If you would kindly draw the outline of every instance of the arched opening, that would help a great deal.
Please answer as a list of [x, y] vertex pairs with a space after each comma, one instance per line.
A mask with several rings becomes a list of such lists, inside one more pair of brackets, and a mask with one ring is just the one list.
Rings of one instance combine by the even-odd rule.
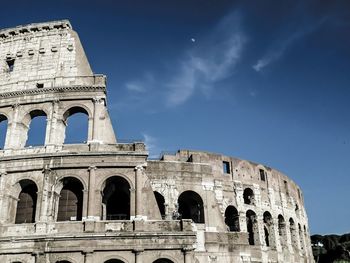
[[227, 226], [229, 231], [234, 232], [236, 232], [240, 231], [239, 222], [239, 215], [237, 210], [233, 205], [232, 207], [231, 205], [227, 207], [225, 211], [225, 223]]
[[18, 198], [16, 214], [15, 221], [16, 224], [27, 223], [34, 223], [35, 221], [36, 208], [37, 200], [37, 195], [38, 189], [36, 185], [33, 181], [29, 180], [21, 180], [19, 183], [21, 190]]
[[59, 203], [58, 208], [57, 221], [78, 221], [82, 220], [83, 196], [83, 192], [84, 188], [82, 183], [77, 179], [73, 177], [62, 178], [63, 187], [60, 193]]
[[269, 247], [270, 245], [269, 236], [269, 232], [266, 226], [264, 226], [264, 238], [266, 246]]
[[297, 232], [296, 226], [293, 219], [291, 217], [289, 220], [289, 225], [291, 238], [292, 246], [293, 248], [297, 249], [298, 245], [298, 241]]
[[72, 263], [69, 261], [63, 260], [65, 261], [58, 261], [55, 263]]
[[114, 176], [106, 179], [105, 186], [103, 192], [103, 198], [102, 202], [103, 208], [103, 218], [106, 220], [130, 220], [130, 186], [126, 179], [119, 176]]
[[258, 232], [258, 228], [257, 224], [256, 215], [252, 210], [248, 210], [246, 213], [246, 218], [248, 235], [248, 239], [249, 245], [253, 245], [257, 244]]
[[192, 219], [194, 223], [204, 223], [204, 210], [202, 198], [196, 192], [192, 191], [185, 191], [179, 196], [178, 201], [178, 211], [182, 218], [183, 219]]
[[254, 193], [252, 189], [250, 188], [246, 188], [243, 193], [244, 203], [247, 204], [251, 205], [254, 204]]
[[0, 149], [4, 149], [5, 145], [7, 131], [8, 125], [8, 120], [6, 116], [1, 114], [0, 115]]
[[155, 191], [154, 192], [154, 193], [156, 200], [160, 213], [162, 217], [162, 219], [165, 219], [165, 214], [166, 216], [165, 209], [165, 200], [163, 196], [159, 192]]
[[265, 211], [263, 215], [264, 229], [264, 237], [266, 246], [271, 247], [275, 247], [274, 232], [273, 224], [273, 220], [271, 214], [267, 211]]
[[287, 245], [286, 234], [286, 226], [285, 221], [282, 215], [279, 215], [278, 218], [278, 228], [280, 243], [282, 247], [285, 247]]
[[30, 112], [28, 117], [30, 118], [28, 125], [28, 129], [27, 138], [25, 146], [27, 147], [30, 146], [34, 146], [43, 145], [45, 144], [46, 130], [47, 121], [47, 117], [45, 112], [41, 110], [35, 110]]
[[123, 263], [125, 262], [117, 259], [111, 259], [104, 262], [105, 263]]
[[68, 110], [67, 110], [63, 116], [66, 126], [64, 143], [66, 144], [81, 143], [86, 143], [88, 140], [88, 120], [89, 116], [87, 111], [84, 108], [80, 107], [73, 107]]
[[160, 258], [162, 259], [158, 259], [152, 263], [175, 263], [173, 261], [165, 258]]

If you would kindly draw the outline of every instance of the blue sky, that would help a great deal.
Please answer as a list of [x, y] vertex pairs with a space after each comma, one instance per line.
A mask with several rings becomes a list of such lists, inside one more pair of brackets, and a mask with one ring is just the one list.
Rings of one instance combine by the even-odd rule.
[[211, 151], [250, 160], [268, 165], [285, 173], [303, 188], [312, 233], [339, 233], [350, 232], [349, 186], [350, 142], [350, 1], [216, 1], [212, 0], [192, 1], [66, 1], [25, 1], [5, 2], [0, 10], [0, 28], [29, 23], [60, 19], [69, 19], [80, 37], [93, 70], [108, 75], [108, 105], [117, 137], [123, 139], [143, 139], [148, 144], [151, 157], [157, 157], [161, 151], [174, 151], [181, 148]]

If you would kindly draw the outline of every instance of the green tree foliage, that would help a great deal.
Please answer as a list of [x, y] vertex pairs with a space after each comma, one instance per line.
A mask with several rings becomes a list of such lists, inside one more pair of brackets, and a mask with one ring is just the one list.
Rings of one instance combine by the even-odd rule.
[[350, 232], [349, 234], [345, 234], [341, 236], [337, 235], [324, 235], [326, 236], [319, 235], [315, 235], [311, 236], [312, 247], [314, 256], [317, 263], [335, 263], [333, 262], [339, 263], [350, 262]]

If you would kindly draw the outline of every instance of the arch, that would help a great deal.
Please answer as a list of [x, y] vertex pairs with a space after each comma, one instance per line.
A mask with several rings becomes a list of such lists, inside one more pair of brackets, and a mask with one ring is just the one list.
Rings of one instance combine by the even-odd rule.
[[58, 205], [57, 221], [78, 221], [82, 220], [83, 198], [83, 193], [84, 187], [81, 181], [74, 177], [66, 177], [61, 180], [62, 188], [60, 194]]
[[124, 261], [117, 259], [110, 259], [104, 262], [105, 263], [124, 263]]
[[183, 219], [192, 219], [194, 223], [201, 223], [201, 224], [205, 222], [204, 217], [204, 209], [203, 202], [201, 197], [198, 193], [189, 190], [182, 193], [181, 194], [178, 199], [178, 211], [182, 218]]
[[18, 198], [15, 220], [15, 224], [28, 223], [34, 223], [35, 221], [36, 210], [37, 202], [37, 194], [38, 190], [37, 185], [33, 181], [28, 179], [24, 179], [24, 180], [19, 181], [20, 191]]
[[166, 258], [162, 258], [158, 259], [152, 262], [155, 263], [175, 263], [171, 260]]
[[250, 210], [249, 209], [246, 213], [246, 218], [248, 235], [248, 239], [249, 245], [256, 245], [258, 240], [259, 233], [258, 232], [258, 226], [256, 218], [256, 214], [254, 211]]
[[291, 237], [292, 247], [296, 249], [298, 246], [298, 241], [296, 225], [295, 224], [293, 218], [290, 218], [289, 221], [289, 228]]
[[27, 128], [27, 133], [25, 145], [26, 147], [28, 146], [45, 145], [46, 130], [47, 122], [47, 114], [44, 110], [40, 109], [35, 109], [26, 114], [26, 115], [23, 120], [23, 125], [24, 123]]
[[281, 214], [279, 215], [278, 216], [278, 231], [279, 235], [280, 243], [282, 247], [286, 247], [287, 243], [286, 230], [286, 226], [284, 218]]
[[4, 149], [5, 147], [5, 143], [7, 134], [8, 126], [8, 120], [7, 116], [1, 113], [0, 114], [0, 149]]
[[273, 220], [271, 214], [267, 211], [265, 211], [263, 215], [264, 231], [264, 235], [265, 245], [269, 247], [275, 247], [274, 231], [273, 224]]
[[239, 215], [237, 209], [233, 206], [231, 205], [227, 207], [225, 211], [225, 223], [227, 226], [229, 231], [232, 232], [238, 232], [240, 231], [239, 220]]
[[254, 204], [254, 193], [252, 189], [248, 187], [249, 188], [245, 188], [243, 194], [244, 203], [246, 204], [250, 204], [250, 205]]
[[102, 192], [102, 207], [103, 205], [102, 214], [102, 218], [105, 220], [130, 220], [130, 185], [127, 180], [120, 176], [112, 176], [107, 179], [104, 184], [104, 188]]
[[71, 106], [73, 107], [68, 108], [63, 115], [63, 120], [66, 125], [65, 131], [64, 142], [65, 143], [86, 143], [88, 140], [89, 118], [89, 114], [88, 110], [84, 107], [80, 106]]
[[165, 200], [163, 195], [156, 191], [154, 191], [154, 193], [158, 207], [161, 215], [162, 219], [165, 219], [166, 214], [165, 207]]

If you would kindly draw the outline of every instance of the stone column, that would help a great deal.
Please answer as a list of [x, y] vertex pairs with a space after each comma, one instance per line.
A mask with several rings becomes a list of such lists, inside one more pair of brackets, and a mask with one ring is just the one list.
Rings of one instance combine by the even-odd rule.
[[83, 252], [84, 256], [84, 263], [94, 263], [93, 256], [93, 251], [85, 251]]
[[8, 202], [6, 202], [4, 192], [5, 185], [4, 184], [4, 178], [6, 175], [7, 174], [6, 171], [0, 171], [0, 223], [5, 223], [6, 221], [6, 216], [4, 216], [8, 214], [7, 208], [8, 210], [8, 205], [7, 207]]
[[192, 263], [193, 261], [193, 252], [194, 248], [192, 247], [186, 247], [182, 248], [182, 249], [184, 256], [184, 263]]
[[104, 100], [101, 98], [95, 98], [93, 99], [94, 109], [92, 123], [92, 136], [91, 138], [93, 142], [100, 142], [101, 140], [100, 136], [99, 135], [99, 129], [104, 128], [100, 126], [99, 120], [99, 116], [101, 112], [101, 106], [104, 106]]
[[35, 263], [46, 263], [45, 253], [40, 251], [41, 252], [37, 251], [35, 252], [34, 253], [33, 251], [32, 256], [35, 257]]
[[46, 140], [45, 144], [57, 144], [57, 138], [63, 137], [61, 136], [63, 135], [59, 135], [58, 132], [59, 131], [58, 127], [57, 114], [59, 106], [59, 100], [54, 100], [52, 103], [51, 112], [51, 116], [49, 117], [48, 115], [49, 124], [47, 127], [48, 131], [47, 132], [48, 136], [46, 136]]
[[19, 109], [20, 105], [19, 104], [16, 104], [12, 105], [12, 117], [9, 121], [8, 119], [8, 134], [6, 135], [6, 139], [4, 147], [5, 149], [12, 148], [19, 148], [20, 141], [19, 138], [18, 139], [20, 133], [19, 132], [17, 128], [18, 114]]
[[133, 250], [133, 252], [135, 255], [135, 263], [142, 263], [143, 261], [141, 255], [141, 254], [144, 250], [145, 249], [137, 248]]
[[[40, 209], [39, 221], [43, 222], [47, 221], [48, 212], [49, 202], [49, 178], [50, 180], [49, 176], [51, 171], [51, 169], [47, 167], [45, 167], [42, 172], [43, 174], [43, 184], [41, 196], [41, 204], [38, 210]], [[39, 202], [39, 197], [38, 200]]]
[[143, 211], [142, 210], [142, 205], [143, 199], [142, 195], [143, 179], [144, 167], [141, 165], [139, 165], [135, 167], [135, 186], [136, 190], [135, 203], [135, 210], [136, 218], [142, 218]]
[[136, 206], [135, 208], [136, 202], [136, 189], [134, 188], [130, 188], [130, 218], [135, 218], [136, 214]]
[[88, 168], [89, 176], [88, 197], [87, 217], [87, 219], [95, 220], [97, 216], [96, 213], [97, 210], [95, 206], [96, 195], [95, 194], [95, 187], [94, 189], [95, 183], [95, 179], [96, 175], [95, 172], [97, 168], [95, 166], [91, 166]]
[[247, 229], [247, 221], [245, 212], [241, 211], [240, 213], [239, 211], [239, 218], [240, 230], [241, 232], [245, 232], [249, 231]]

